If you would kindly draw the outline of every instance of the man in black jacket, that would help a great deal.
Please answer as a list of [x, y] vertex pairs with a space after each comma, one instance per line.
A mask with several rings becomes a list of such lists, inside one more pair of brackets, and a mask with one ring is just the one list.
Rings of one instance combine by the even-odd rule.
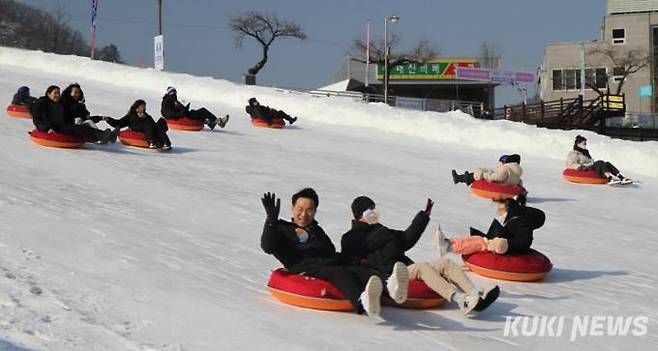
[[248, 104], [245, 108], [245, 111], [253, 118], [258, 118], [266, 121], [270, 126], [274, 120], [280, 119], [285, 120], [291, 125], [297, 120], [297, 117], [292, 117], [283, 111], [274, 109], [268, 106], [264, 106], [259, 103], [255, 97], [253, 97], [248, 100]]
[[217, 117], [204, 107], [195, 110], [190, 108], [190, 104], [184, 105], [177, 99], [177, 90], [173, 87], [167, 87], [166, 94], [162, 97], [161, 108], [161, 116], [166, 119], [177, 120], [186, 117], [195, 120], [201, 121], [207, 125], [212, 131], [218, 123], [220, 128], [224, 128], [229, 120], [229, 114], [219, 119]]
[[[268, 193], [261, 199], [267, 215], [261, 239], [261, 246], [264, 252], [274, 255], [284, 266], [288, 271], [329, 281], [348, 297], [359, 314], [365, 312], [370, 316], [377, 316], [380, 311], [380, 299], [383, 288], [381, 273], [369, 267], [353, 264], [345, 264], [340, 256], [336, 253], [334, 245], [321, 227], [315, 220], [315, 216], [319, 203], [319, 199], [316, 192], [310, 188], [305, 188], [292, 196], [292, 210], [293, 214], [292, 223], [278, 218], [280, 210], [280, 199], [276, 199], [274, 194]], [[408, 284], [408, 274], [397, 275], [393, 273], [388, 280], [387, 286], [392, 288], [388, 291], [390, 296], [400, 303], [406, 301], [406, 288]]]

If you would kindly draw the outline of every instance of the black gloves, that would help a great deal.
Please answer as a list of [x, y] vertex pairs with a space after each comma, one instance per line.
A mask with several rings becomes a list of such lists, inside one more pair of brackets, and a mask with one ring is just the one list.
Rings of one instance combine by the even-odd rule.
[[262, 202], [264, 207], [267, 215], [267, 222], [274, 222], [278, 220], [280, 209], [280, 199], [276, 199], [275, 194], [269, 192], [263, 195]]
[[431, 214], [431, 213], [434, 203], [429, 197], [427, 200], [426, 209], [425, 207], [425, 212], [429, 217]]

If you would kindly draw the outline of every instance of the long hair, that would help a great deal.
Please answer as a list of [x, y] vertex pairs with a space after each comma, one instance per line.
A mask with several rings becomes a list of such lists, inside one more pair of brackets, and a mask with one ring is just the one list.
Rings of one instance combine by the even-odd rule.
[[129, 110], [129, 114], [137, 116], [135, 115], [137, 115], [136, 108], [142, 105], [146, 105], [146, 102], [142, 99], [138, 99], [131, 105]]
[[80, 92], [80, 98], [79, 102], [83, 103], [85, 102], [84, 93], [79, 84], [80, 83], [73, 83], [68, 86], [62, 92], [62, 97], [65, 99], [71, 99], [71, 92], [74, 88], [78, 88]]
[[58, 86], [54, 85], [52, 85], [48, 87], [45, 92], [45, 96], [48, 96], [52, 91], [56, 89], [61, 90]]

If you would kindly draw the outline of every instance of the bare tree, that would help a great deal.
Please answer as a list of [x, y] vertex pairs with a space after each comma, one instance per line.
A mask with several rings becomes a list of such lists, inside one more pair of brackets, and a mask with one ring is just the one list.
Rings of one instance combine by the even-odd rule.
[[499, 43], [494, 43], [486, 41], [481, 43], [480, 48], [481, 62], [480, 60], [481, 67], [486, 68], [491, 68], [495, 69], [500, 68], [501, 64], [502, 53], [501, 48]]
[[[424, 39], [419, 40], [417, 44], [411, 49], [407, 51], [398, 50], [400, 43], [400, 39], [397, 34], [393, 33], [389, 35], [387, 45], [389, 53], [388, 58], [387, 77], [384, 79], [388, 80], [392, 71], [395, 67], [402, 66], [411, 63], [420, 63], [429, 61], [436, 58], [440, 53], [440, 49], [434, 44]], [[384, 40], [370, 41], [370, 63], [385, 65], [385, 44]], [[363, 39], [355, 39], [352, 49], [355, 55], [352, 59], [358, 62], [366, 63], [366, 51], [368, 47], [367, 41]]]
[[[614, 94], [617, 95], [621, 94], [625, 82], [628, 76], [638, 72], [646, 67], [650, 64], [651, 60], [650, 54], [644, 49], [626, 49], [609, 45], [600, 45], [588, 51], [588, 56], [592, 57], [597, 57], [597, 63], [602, 59], [613, 67], [613, 77], [620, 77]], [[600, 95], [605, 95], [606, 93], [596, 86], [596, 83], [586, 79], [586, 86], [594, 90]], [[610, 93], [610, 84], [607, 82], [607, 93]], [[606, 73], [605, 81], [608, 82], [608, 74]]]
[[273, 14], [254, 11], [250, 11], [233, 18], [230, 20], [229, 25], [231, 29], [235, 34], [235, 46], [239, 48], [243, 45], [244, 38], [248, 36], [254, 38], [262, 47], [262, 55], [260, 61], [248, 70], [249, 75], [256, 75], [264, 66], [268, 60], [268, 55], [270, 47], [275, 39], [279, 37], [289, 37], [303, 40], [307, 38], [305, 33], [299, 24], [289, 21], [282, 20]]

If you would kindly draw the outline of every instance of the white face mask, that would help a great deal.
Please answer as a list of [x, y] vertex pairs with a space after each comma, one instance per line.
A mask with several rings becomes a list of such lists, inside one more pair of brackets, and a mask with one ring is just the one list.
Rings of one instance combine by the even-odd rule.
[[365, 211], [364, 211], [362, 215], [366, 220], [369, 224], [374, 224], [378, 223], [379, 217], [379, 213], [377, 210], [373, 209], [369, 209]]

